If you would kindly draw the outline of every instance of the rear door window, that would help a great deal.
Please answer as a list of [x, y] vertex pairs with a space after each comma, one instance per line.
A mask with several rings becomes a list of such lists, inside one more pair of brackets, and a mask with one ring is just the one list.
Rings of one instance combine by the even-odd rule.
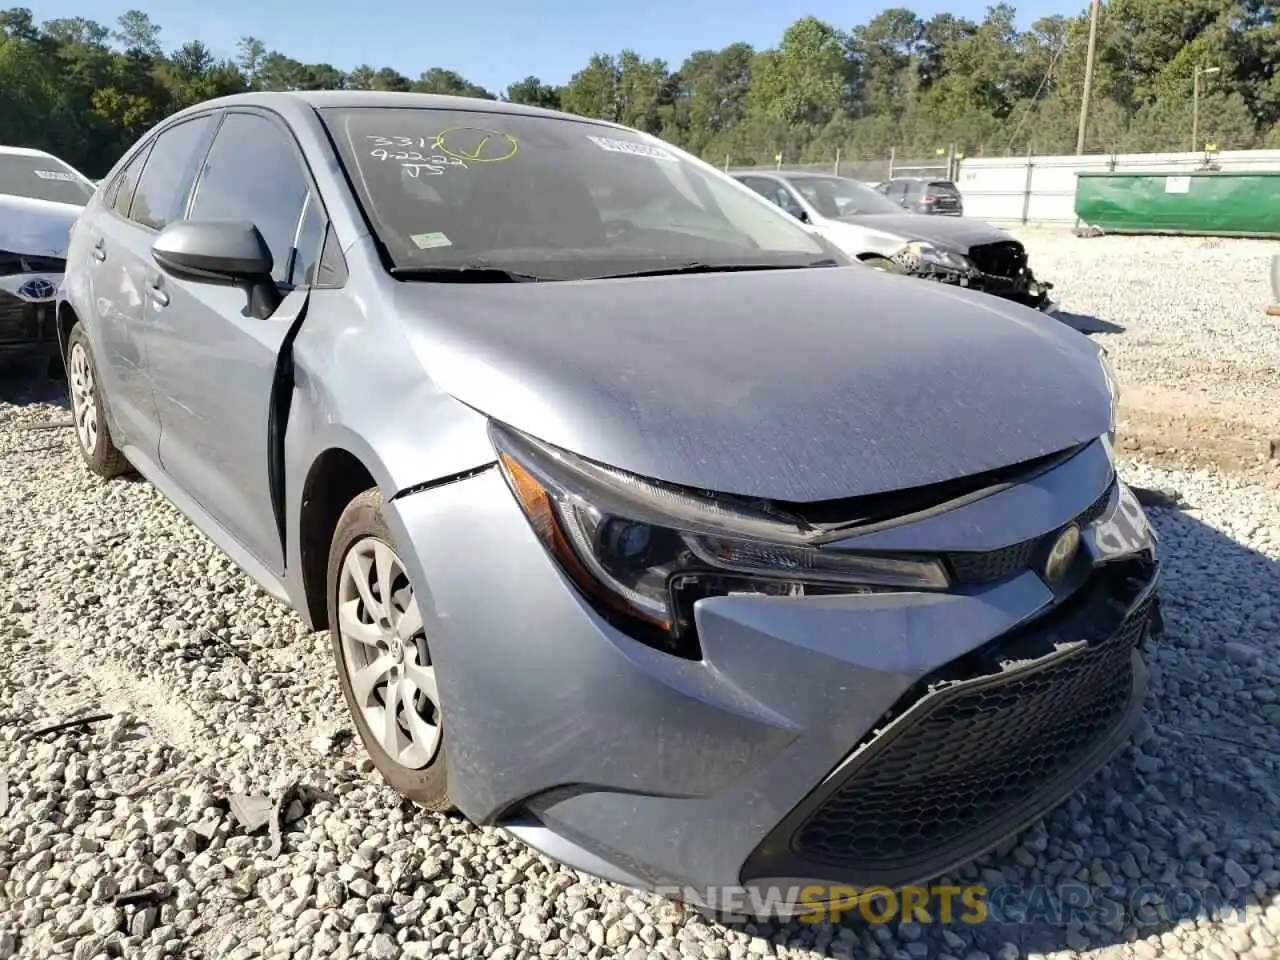
[[108, 196], [108, 205], [116, 212], [126, 218], [143, 169], [151, 149], [151, 143], [139, 151], [117, 178], [111, 188], [111, 192]]
[[183, 216], [197, 164], [205, 148], [213, 117], [206, 115], [169, 127], [160, 134], [148, 157], [130, 206], [129, 219], [157, 231]]

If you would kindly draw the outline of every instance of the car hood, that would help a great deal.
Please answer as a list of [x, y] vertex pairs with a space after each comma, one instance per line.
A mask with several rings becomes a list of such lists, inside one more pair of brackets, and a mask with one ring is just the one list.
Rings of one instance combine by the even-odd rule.
[[69, 233], [71, 225], [76, 221], [83, 209], [77, 205], [4, 194], [0, 194], [0, 250], [18, 254], [65, 259], [70, 238]]
[[427, 373], [440, 388], [484, 414], [560, 448], [637, 474], [695, 488], [795, 502], [826, 500], [910, 488], [1008, 466], [1094, 439], [1109, 428], [1110, 398], [1093, 343], [1040, 313], [975, 293], [853, 266], [847, 267], [538, 284], [397, 283], [392, 306]]
[[1009, 233], [982, 221], [953, 217], [932, 216], [917, 214], [863, 214], [838, 218], [835, 222], [853, 224], [886, 233], [901, 235], [904, 239], [925, 241], [964, 253], [973, 246], [1015, 240]]

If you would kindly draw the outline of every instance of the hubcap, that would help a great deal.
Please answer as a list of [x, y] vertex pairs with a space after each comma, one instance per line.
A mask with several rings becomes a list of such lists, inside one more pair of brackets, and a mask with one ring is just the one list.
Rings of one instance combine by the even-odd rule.
[[77, 343], [72, 346], [70, 357], [70, 382], [72, 398], [73, 415], [79, 441], [85, 452], [91, 454], [95, 451], [98, 440], [99, 425], [97, 419], [97, 409], [95, 399], [95, 386], [91, 364], [81, 343]]
[[376, 537], [366, 537], [356, 542], [345, 556], [339, 582], [337, 627], [345, 664], [358, 710], [382, 749], [400, 765], [413, 770], [424, 767], [433, 759], [441, 738], [439, 702], [434, 668], [430, 662], [421, 614], [402, 562], [390, 546]]

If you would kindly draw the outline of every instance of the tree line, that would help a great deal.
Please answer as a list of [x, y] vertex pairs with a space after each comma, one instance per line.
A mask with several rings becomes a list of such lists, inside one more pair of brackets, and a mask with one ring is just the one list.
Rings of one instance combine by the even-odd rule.
[[[789, 26], [774, 49], [758, 50], [744, 43], [693, 52], [677, 67], [630, 50], [596, 54], [562, 86], [529, 75], [499, 92], [487, 90], [450, 69], [431, 67], [413, 79], [394, 69], [363, 64], [346, 71], [328, 63], [304, 63], [245, 36], [234, 59], [219, 59], [198, 39], [166, 51], [158, 24], [142, 11], [125, 12], [113, 28], [81, 17], [37, 21], [26, 7], [0, 11], [0, 143], [45, 148], [93, 176], [100, 176], [147, 128], [176, 110], [211, 97], [250, 90], [366, 89], [443, 93], [537, 105], [618, 122], [648, 131], [718, 163], [812, 162], [885, 158], [893, 147], [899, 155], [930, 156], [951, 145], [971, 156], [1072, 153], [1075, 147], [1089, 30], [1089, 14], [1043, 17], [1024, 30], [1016, 28], [1014, 7], [999, 2], [979, 21], [942, 13], [925, 20], [907, 8], [892, 8], [848, 31], [810, 16]], [[1221, 149], [1280, 147], [1280, 6], [1273, 0], [1111, 0], [1103, 5], [1098, 31], [1086, 152], [1191, 150], [1192, 90], [1197, 67], [1201, 73], [1200, 139]]]

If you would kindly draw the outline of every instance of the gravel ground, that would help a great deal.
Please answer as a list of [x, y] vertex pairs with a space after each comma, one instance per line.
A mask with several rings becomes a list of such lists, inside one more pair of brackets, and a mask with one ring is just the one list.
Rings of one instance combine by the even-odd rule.
[[[69, 428], [30, 429], [66, 420], [66, 411], [39, 392], [0, 405], [0, 847], [0, 957], [206, 957], [612, 957], [643, 958], [848, 957], [975, 960], [1037, 956], [1267, 958], [1280, 955], [1280, 656], [1280, 494], [1238, 473], [1169, 470], [1140, 460], [1123, 463], [1125, 477], [1138, 485], [1178, 490], [1186, 504], [1152, 511], [1165, 560], [1166, 638], [1152, 650], [1146, 721], [1131, 746], [1091, 783], [1021, 837], [948, 880], [985, 882], [1000, 915], [987, 924], [722, 924], [560, 867], [497, 832], [410, 808], [383, 786], [352, 739], [323, 634], [311, 634], [243, 576], [143, 481], [98, 482], [80, 466]], [[1032, 250], [1046, 275], [1071, 288], [1070, 307], [1087, 310], [1085, 277], [1107, 276], [1123, 249], [1106, 238], [1068, 278], [1067, 260]], [[1154, 333], [1136, 347], [1125, 336], [1143, 329], [1143, 302], [1121, 309], [1118, 296], [1106, 302], [1127, 333], [1107, 337], [1124, 369], [1162, 371]], [[236, 795], [262, 796], [280, 804], [282, 831], [250, 830], [227, 808]], [[1242, 314], [1247, 298], [1224, 280], [1214, 295]], [[109, 718], [34, 737], [42, 727], [95, 713]], [[1048, 888], [1074, 890], [1074, 914], [1042, 896]], [[1210, 275], [1232, 260], [1218, 248], [1206, 247]], [[1168, 369], [1193, 359], [1175, 339]], [[1239, 914], [1210, 915], [1221, 902], [1241, 907]], [[1227, 354], [1243, 369], [1248, 349]]]
[[1207, 238], [1109, 236], [1083, 239], [1062, 231], [1035, 228], [1013, 231], [1027, 245], [1030, 262], [1037, 275], [1055, 284], [1052, 298], [1096, 332], [1094, 337], [1108, 349], [1124, 382], [1204, 395], [1230, 409], [1271, 417], [1273, 423], [1280, 398], [1280, 321], [1264, 312], [1272, 298], [1269, 279], [1271, 257], [1280, 253], [1280, 242]]
[[1061, 230], [1022, 228], [1013, 231], [1027, 246], [1031, 264], [1037, 275], [1054, 283], [1053, 297], [1065, 308], [1067, 321], [1090, 334], [1110, 351], [1122, 383], [1121, 433], [1128, 452], [1181, 468], [1205, 462], [1252, 474], [1257, 481], [1280, 489], [1280, 460], [1258, 458], [1280, 434], [1280, 319], [1264, 313], [1272, 298], [1269, 279], [1271, 257], [1280, 253], [1280, 242], [1205, 238], [1140, 238], [1112, 236], [1083, 239]]

